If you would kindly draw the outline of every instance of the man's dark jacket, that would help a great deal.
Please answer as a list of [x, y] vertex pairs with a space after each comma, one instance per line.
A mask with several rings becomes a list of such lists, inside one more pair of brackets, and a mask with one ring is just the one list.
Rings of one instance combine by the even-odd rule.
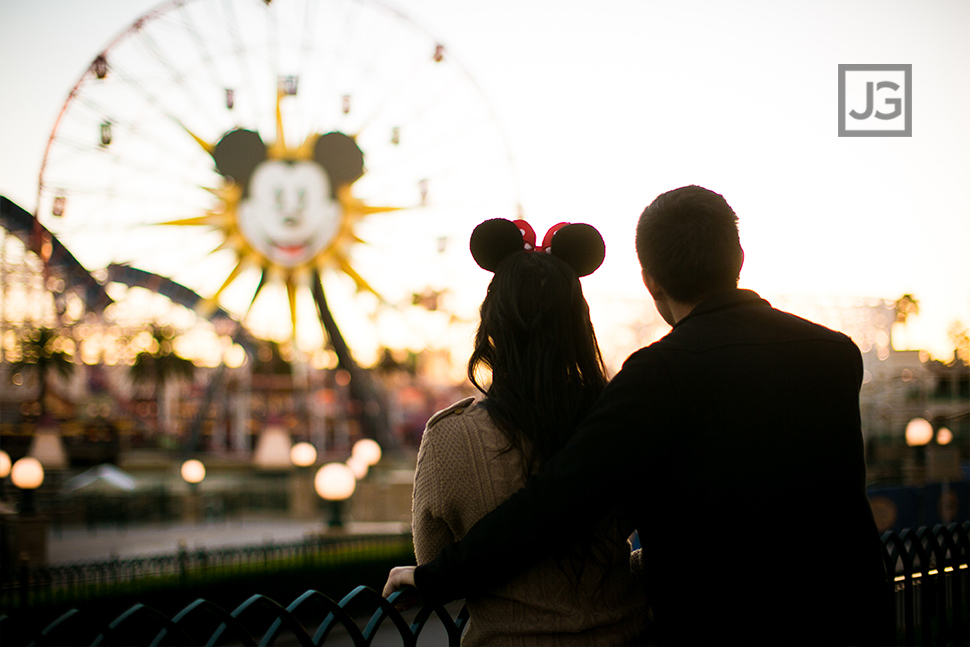
[[754, 292], [739, 290], [716, 294], [699, 305], [661, 340], [632, 354], [611, 382], [569, 444], [517, 493], [480, 521], [462, 541], [445, 549], [436, 561], [416, 569], [417, 589], [433, 600], [457, 599], [485, 591], [582, 536], [595, 520], [612, 510], [633, 516], [643, 548], [645, 586], [651, 599], [659, 644], [804, 644], [880, 642], [884, 636], [873, 633], [883, 611], [885, 578], [880, 541], [866, 496], [864, 455], [858, 399], [863, 370], [859, 350], [848, 337], [771, 307]]

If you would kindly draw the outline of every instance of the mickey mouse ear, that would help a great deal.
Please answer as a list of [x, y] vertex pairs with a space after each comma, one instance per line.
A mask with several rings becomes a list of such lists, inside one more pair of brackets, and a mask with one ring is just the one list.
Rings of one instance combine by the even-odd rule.
[[470, 240], [470, 250], [474, 259], [483, 269], [494, 272], [499, 263], [511, 254], [524, 249], [523, 236], [518, 227], [510, 220], [499, 218], [495, 218], [483, 222], [474, 228]]
[[224, 176], [232, 178], [237, 185], [241, 186], [245, 189], [255, 169], [267, 156], [266, 147], [258, 133], [243, 129], [234, 129], [223, 136], [215, 145], [212, 154], [217, 170]]
[[326, 170], [330, 180], [332, 192], [335, 198], [337, 189], [343, 186], [351, 184], [361, 177], [364, 172], [364, 160], [363, 153], [353, 138], [340, 132], [330, 132], [318, 137], [314, 147], [314, 159]]
[[590, 225], [582, 223], [568, 224], [559, 228], [552, 237], [550, 244], [550, 252], [571, 266], [581, 278], [594, 272], [602, 263], [605, 257], [605, 243], [600, 233]]

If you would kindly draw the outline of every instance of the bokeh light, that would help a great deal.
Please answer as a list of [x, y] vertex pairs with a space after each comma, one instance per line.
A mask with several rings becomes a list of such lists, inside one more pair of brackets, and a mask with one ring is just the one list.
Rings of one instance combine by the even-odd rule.
[[357, 459], [361, 460], [369, 466], [374, 465], [380, 461], [382, 453], [379, 443], [372, 439], [367, 438], [357, 441], [354, 445], [352, 451], [352, 456]]
[[321, 498], [331, 501], [340, 501], [349, 498], [354, 492], [356, 488], [356, 479], [350, 467], [343, 463], [328, 463], [320, 468], [316, 474], [314, 481], [314, 486], [317, 493]]
[[933, 429], [931, 423], [923, 418], [913, 418], [907, 425], [905, 432], [906, 443], [910, 446], [922, 446], [928, 444], [933, 438]]
[[317, 460], [317, 451], [313, 445], [307, 442], [300, 442], [293, 445], [290, 451], [290, 459], [293, 464], [299, 467], [306, 467], [311, 465]]
[[30, 457], [24, 457], [15, 462], [12, 467], [10, 474], [13, 484], [20, 489], [31, 490], [38, 488], [43, 483], [44, 477], [44, 470], [40, 462], [36, 458]]
[[206, 469], [204, 465], [201, 461], [194, 459], [189, 459], [182, 464], [181, 469], [181, 476], [188, 484], [197, 484], [204, 480], [206, 473]]

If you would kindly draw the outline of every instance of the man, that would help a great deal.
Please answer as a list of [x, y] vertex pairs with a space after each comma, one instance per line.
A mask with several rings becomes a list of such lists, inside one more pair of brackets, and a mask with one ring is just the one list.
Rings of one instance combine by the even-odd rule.
[[694, 185], [661, 194], [640, 216], [636, 242], [643, 280], [661, 315], [674, 328], [665, 338], [632, 354], [566, 447], [519, 491], [477, 523], [461, 541], [445, 549], [433, 563], [393, 570], [384, 594], [411, 583], [429, 600], [444, 602], [487, 590], [575, 540], [606, 512], [617, 511], [633, 516], [642, 546], [644, 584], [651, 601], [659, 644], [845, 644], [884, 642], [886, 589], [881, 544], [865, 493], [865, 469], [858, 398], [863, 372], [860, 352], [848, 337], [773, 308], [752, 291], [736, 289], [743, 258], [735, 214], [722, 196]]

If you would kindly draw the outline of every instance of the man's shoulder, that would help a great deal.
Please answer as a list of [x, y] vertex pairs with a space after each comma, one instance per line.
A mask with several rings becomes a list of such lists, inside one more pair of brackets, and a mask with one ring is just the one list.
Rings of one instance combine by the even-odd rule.
[[623, 363], [620, 371], [610, 380], [611, 384], [618, 383], [626, 383], [630, 381], [638, 382], [649, 379], [657, 384], [663, 384], [663, 380], [668, 372], [668, 358], [664, 350], [666, 346], [664, 338], [631, 353]]
[[850, 352], [857, 353], [858, 349], [853, 340], [844, 333], [830, 328], [824, 325], [792, 313], [774, 308], [769, 308], [770, 313], [776, 320], [775, 326], [783, 337], [788, 337], [793, 340], [818, 341], [828, 342], [843, 346]]
[[654, 344], [658, 352], [667, 349], [690, 350], [707, 350], [721, 346], [741, 344], [761, 344], [815, 342], [830, 342], [854, 348], [854, 342], [845, 334], [795, 314], [778, 309], [763, 301], [700, 315], [674, 328], [671, 333]]

